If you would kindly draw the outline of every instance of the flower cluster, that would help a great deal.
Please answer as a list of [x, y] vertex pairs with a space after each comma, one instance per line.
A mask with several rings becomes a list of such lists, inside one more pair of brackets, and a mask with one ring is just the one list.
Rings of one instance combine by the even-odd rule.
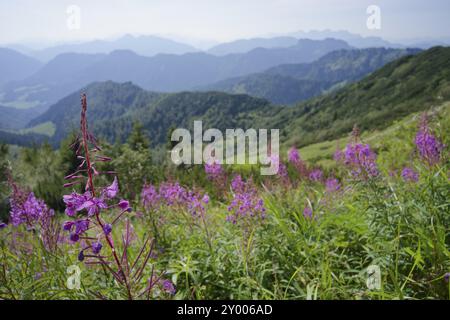
[[[63, 230], [70, 232], [70, 240], [74, 242], [79, 241], [81, 236], [88, 230], [91, 223], [91, 218], [100, 214], [102, 210], [116, 207], [121, 210], [121, 215], [126, 212], [130, 212], [131, 208], [127, 200], [122, 199], [113, 205], [108, 206], [108, 201], [112, 200], [117, 196], [119, 189], [117, 178], [114, 178], [114, 180], [110, 186], [108, 186], [102, 190], [99, 197], [94, 197], [90, 191], [80, 194], [73, 192], [69, 195], [64, 195], [63, 200], [66, 205], [65, 213], [70, 217], [74, 217], [79, 213], [81, 213], [83, 217], [74, 221], [66, 221], [63, 225]], [[111, 225], [102, 223], [101, 230], [107, 236], [111, 231], [112, 227]], [[101, 244], [91, 246], [93, 253], [98, 253], [101, 248]]]
[[288, 161], [293, 164], [296, 165], [300, 163], [301, 161], [300, 155], [298, 151], [295, 147], [293, 147], [289, 149], [288, 154]]
[[28, 195], [22, 191], [14, 192], [10, 200], [10, 204], [11, 208], [10, 215], [11, 223], [15, 226], [22, 224], [28, 225], [26, 227], [32, 228], [36, 223], [41, 221], [49, 217], [54, 215], [54, 211], [48, 208], [44, 201], [40, 200], [36, 198], [33, 192], [28, 193]]
[[335, 154], [334, 152], [333, 158], [336, 162], [340, 162], [344, 160], [344, 153], [338, 148], [337, 150], [336, 148]]
[[145, 185], [141, 193], [142, 201], [143, 206], [147, 209], [157, 210], [160, 206], [164, 205], [172, 207], [185, 208], [194, 216], [203, 216], [206, 211], [206, 206], [209, 202], [209, 197], [207, 194], [201, 195], [192, 191], [187, 190], [178, 183], [165, 182], [160, 185], [158, 191], [153, 185]]
[[241, 193], [245, 192], [249, 184], [248, 184], [242, 179], [241, 175], [235, 175], [232, 181], [231, 182], [231, 188], [234, 193]]
[[[81, 162], [76, 171], [64, 178], [69, 181], [63, 186], [67, 187], [71, 187], [78, 184], [85, 185], [84, 193], [78, 193], [74, 191], [68, 195], [64, 195], [63, 200], [66, 205], [65, 212], [67, 216], [76, 218], [75, 220], [64, 222], [63, 229], [70, 233], [70, 240], [74, 242], [78, 242], [88, 230], [97, 227], [97, 241], [81, 251], [79, 255], [79, 260], [84, 260], [84, 252], [87, 248], [91, 248], [93, 254], [98, 255], [103, 246], [100, 241], [103, 237], [111, 248], [115, 261], [119, 261], [114, 249], [114, 246], [110, 234], [112, 230], [112, 225], [119, 220], [125, 212], [130, 212], [131, 208], [128, 201], [123, 199], [118, 201], [114, 200], [117, 196], [119, 192], [119, 184], [116, 176], [110, 185], [99, 190], [96, 190], [94, 184], [94, 177], [100, 174], [95, 167], [97, 163], [110, 161], [110, 157], [102, 156], [97, 153], [102, 150], [97, 144], [95, 137], [88, 131], [87, 116], [87, 104], [86, 95], [83, 94], [81, 101], [82, 108], [81, 113], [80, 129], [80, 134], [72, 145], [75, 150], [77, 157]], [[121, 211], [111, 224], [105, 222], [101, 216], [101, 212], [107, 209], [113, 209], [117, 208]], [[119, 269], [121, 269], [121, 264], [117, 262]], [[107, 174], [112, 174], [115, 172], [104, 172]], [[116, 203], [109, 204], [112, 200]], [[92, 238], [85, 236], [90, 241]]]
[[[13, 226], [25, 225], [28, 230], [38, 230], [38, 234], [43, 243], [44, 247], [49, 251], [53, 251], [56, 250], [60, 237], [60, 229], [53, 209], [47, 207], [44, 201], [35, 197], [34, 193], [21, 188], [13, 180], [11, 173], [9, 173], [8, 182], [13, 191], [10, 198], [10, 221]], [[0, 229], [6, 227], [6, 224], [0, 222]]]
[[79, 240], [81, 235], [86, 232], [89, 228], [90, 220], [88, 219], [78, 219], [80, 220], [72, 221], [68, 221], [64, 222], [63, 227], [64, 230], [70, 232], [70, 240], [74, 242], [80, 241]]
[[141, 194], [141, 198], [142, 204], [146, 209], [150, 209], [154, 210], [158, 208], [159, 207], [161, 198], [159, 193], [157, 189], [152, 185], [146, 184], [143, 188]]
[[308, 219], [311, 219], [313, 214], [312, 209], [308, 206], [306, 206], [303, 211], [303, 216]]
[[194, 193], [190, 193], [188, 197], [188, 202], [187, 206], [190, 213], [195, 217], [199, 216], [202, 217], [206, 212], [206, 206], [209, 202], [209, 196], [206, 194], [202, 196], [197, 195], [199, 194]]
[[401, 175], [404, 181], [407, 182], [417, 182], [419, 178], [419, 174], [412, 169], [408, 167], [404, 167], [406, 168], [403, 168]]
[[48, 208], [44, 201], [36, 198], [33, 192], [27, 191], [17, 185], [12, 177], [11, 172], [8, 172], [8, 183], [12, 190], [12, 193], [10, 197], [10, 221], [14, 226], [18, 226], [24, 223], [29, 229], [34, 228], [36, 224], [48, 223], [50, 218], [54, 216], [54, 210]]
[[160, 185], [159, 190], [160, 198], [169, 206], [184, 206], [188, 200], [188, 191], [177, 182], [175, 183], [166, 182]]
[[341, 188], [341, 184], [340, 184], [338, 179], [334, 178], [329, 178], [331, 179], [327, 179], [325, 183], [326, 191], [326, 192], [331, 193], [333, 193], [339, 191]]
[[312, 181], [318, 181], [322, 180], [323, 174], [323, 173], [320, 169], [316, 169], [309, 173], [309, 179]]
[[376, 154], [371, 150], [368, 144], [353, 143], [355, 144], [348, 144], [344, 152], [343, 158], [344, 164], [352, 169], [352, 175], [355, 177], [375, 177], [379, 174], [376, 163]]
[[223, 173], [223, 169], [221, 164], [217, 161], [207, 161], [204, 166], [206, 175], [207, 175], [208, 179], [213, 180], [215, 180], [221, 177]]
[[171, 294], [169, 295], [173, 295], [177, 292], [176, 291], [174, 284], [173, 285], [172, 281], [166, 279], [161, 281], [161, 286], [163, 290], [167, 293]]
[[233, 179], [232, 188], [234, 192], [233, 198], [228, 208], [229, 215], [227, 215], [226, 220], [235, 224], [241, 219], [258, 217], [264, 220], [266, 210], [262, 199], [258, 197], [255, 188], [251, 185], [251, 181], [244, 183], [239, 175]]
[[443, 149], [444, 145], [434, 136], [431, 130], [428, 125], [428, 121], [425, 113], [421, 119], [418, 131], [415, 138], [415, 143], [420, 156], [424, 160], [431, 166], [435, 165], [440, 161], [441, 153]]

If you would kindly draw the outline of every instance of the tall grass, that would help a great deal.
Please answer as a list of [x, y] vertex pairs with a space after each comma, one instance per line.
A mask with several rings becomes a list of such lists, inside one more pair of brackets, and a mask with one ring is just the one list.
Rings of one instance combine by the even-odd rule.
[[[151, 284], [157, 276], [170, 279], [176, 289], [175, 293], [160, 285], [142, 295], [139, 291], [131, 292], [132, 298], [165, 299], [450, 299], [450, 285], [448, 279], [450, 268], [450, 201], [448, 147], [444, 148], [439, 163], [430, 165], [421, 159], [413, 142], [417, 129], [417, 120], [404, 125], [404, 129], [386, 138], [376, 145], [378, 176], [359, 178], [351, 174], [344, 164], [335, 164], [324, 172], [325, 177], [336, 177], [342, 186], [338, 191], [326, 190], [325, 178], [312, 181], [303, 174], [297, 174], [293, 165], [288, 165], [289, 179], [253, 177], [257, 195], [264, 201], [265, 213], [263, 217], [251, 217], [243, 223], [227, 221], [229, 206], [235, 194], [229, 184], [234, 175], [232, 167], [227, 168], [226, 186], [215, 191], [214, 182], [203, 177], [202, 184], [183, 188], [192, 197], [207, 190], [210, 196], [202, 215], [194, 215], [187, 199], [175, 204], [162, 201], [149, 208], [138, 195], [131, 203], [133, 210], [113, 229], [112, 238], [118, 252], [126, 249], [128, 260], [138, 259], [146, 238], [154, 241], [153, 252], [142, 270], [142, 277]], [[9, 225], [0, 230], [0, 299], [127, 299], [130, 295], [110, 272], [98, 265], [91, 265], [78, 261], [77, 257], [81, 244], [61, 238], [55, 251], [47, 250], [39, 234], [39, 228], [28, 230], [24, 225], [16, 226]], [[448, 146], [449, 123], [438, 114], [433, 116], [430, 126], [441, 141]], [[69, 289], [67, 267], [77, 265], [81, 271], [81, 289]], [[367, 268], [372, 265], [379, 265], [381, 281], [379, 288], [369, 289], [366, 284], [368, 277]], [[405, 180], [400, 173], [405, 166], [411, 167], [419, 175], [418, 182]], [[111, 221], [115, 216], [115, 212], [103, 211], [102, 220]], [[124, 245], [123, 233], [126, 228], [131, 235], [130, 241]], [[311, 216], [305, 214], [305, 208], [311, 209]], [[62, 213], [56, 219], [63, 223]], [[309, 171], [316, 167], [308, 164]]]

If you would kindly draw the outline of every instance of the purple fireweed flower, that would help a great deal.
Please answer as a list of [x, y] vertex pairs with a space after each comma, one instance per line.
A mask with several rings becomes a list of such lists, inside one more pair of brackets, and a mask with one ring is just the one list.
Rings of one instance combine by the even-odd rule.
[[213, 161], [206, 162], [204, 168], [205, 168], [205, 172], [209, 180], [214, 180], [218, 178], [222, 175], [223, 171], [222, 165], [217, 161], [213, 160]]
[[75, 221], [74, 226], [75, 224], [75, 233], [79, 235], [83, 233], [88, 230], [89, 226], [90, 220], [86, 219], [81, 220]]
[[[66, 231], [71, 232], [70, 236], [70, 240], [74, 242], [75, 242], [79, 241], [80, 237], [80, 235], [87, 231], [89, 228], [89, 219], [81, 219], [83, 220], [70, 221], [66, 221], [63, 225], [63, 229]], [[73, 231], [72, 233], [73, 229], [75, 229], [74, 232]]]
[[88, 213], [88, 216], [92, 216], [97, 214], [100, 213], [101, 209], [105, 209], [108, 208], [108, 207], [104, 200], [100, 198], [97, 198], [93, 197], [82, 204], [78, 209], [81, 210], [86, 209]]
[[359, 143], [353, 144], [348, 144], [345, 150], [344, 155], [344, 164], [352, 169], [352, 175], [356, 177], [364, 176], [365, 177], [373, 177], [378, 176], [379, 173], [375, 161], [376, 161], [376, 157], [375, 153], [371, 150], [368, 144], [364, 145]]
[[72, 194], [63, 196], [63, 200], [66, 205], [65, 213], [69, 216], [73, 216], [79, 211], [83, 210], [82, 206], [84, 205], [87, 200], [91, 197], [89, 192], [84, 193], [86, 194], [81, 195], [74, 192]]
[[103, 230], [106, 236], [110, 234], [112, 231], [112, 225], [110, 224], [105, 224], [103, 228]]
[[118, 204], [118, 205], [121, 209], [125, 211], [129, 211], [130, 213], [131, 209], [131, 208], [129, 204], [129, 201], [122, 199], [121, 199]]
[[404, 167], [406, 168], [403, 168], [401, 175], [404, 181], [407, 182], [417, 182], [419, 178], [419, 174], [412, 169], [408, 167]]
[[71, 221], [67, 221], [65, 222], [64, 222], [63, 226], [63, 230], [68, 231], [70, 231], [75, 223], [76, 222]]
[[177, 292], [176, 291], [174, 284], [169, 280], [166, 280], [162, 281], [162, 289], [166, 292], [172, 295], [173, 295]]
[[70, 236], [70, 240], [73, 242], [78, 242], [80, 238], [78, 234], [74, 233], [71, 233]]
[[309, 179], [312, 181], [320, 181], [322, 179], [323, 173], [320, 169], [316, 169], [312, 171], [309, 175]]
[[80, 262], [84, 261], [85, 258], [83, 250], [81, 250], [78, 255], [78, 259]]
[[333, 158], [336, 162], [340, 162], [344, 160], [344, 153], [341, 151], [343, 150], [337, 149], [334, 154], [333, 157]]
[[240, 193], [245, 192], [246, 184], [240, 175], [236, 175], [231, 182], [231, 187], [232, 191], [236, 193]]
[[10, 214], [11, 221], [14, 226], [17, 226], [23, 223], [30, 227], [36, 223], [43, 220], [50, 216], [54, 216], [54, 211], [48, 208], [44, 202], [36, 198], [33, 192], [30, 192], [26, 197], [24, 192], [19, 195], [15, 194], [11, 197], [10, 202], [11, 209]]
[[208, 204], [209, 200], [209, 196], [205, 194], [204, 196], [200, 196], [196, 194], [193, 193], [188, 196], [188, 200], [187, 207], [192, 216], [202, 216], [206, 213], [206, 209], [205, 205]]
[[424, 114], [421, 119], [419, 129], [416, 135], [415, 139], [415, 143], [418, 151], [421, 158], [425, 161], [431, 166], [435, 165], [440, 161], [441, 153], [443, 149], [444, 145], [433, 135], [432, 131], [429, 127], [426, 115]]
[[300, 155], [298, 151], [295, 147], [293, 147], [289, 149], [288, 154], [288, 161], [293, 164], [299, 164], [301, 161]]
[[287, 168], [285, 164], [281, 162], [279, 162], [278, 165], [278, 173], [277, 173], [279, 177], [283, 178], [287, 178], [288, 177], [288, 173]]
[[161, 196], [153, 185], [145, 185], [142, 190], [141, 195], [141, 200], [144, 207], [148, 209], [153, 209], [157, 208], [160, 204]]
[[104, 196], [108, 199], [111, 199], [115, 198], [119, 190], [118, 181], [117, 182], [117, 177], [114, 177], [113, 183], [109, 186], [105, 188], [103, 192]]
[[303, 215], [304, 217], [309, 219], [312, 218], [312, 213], [313, 215], [312, 209], [308, 206], [306, 206], [303, 211]]
[[231, 202], [228, 208], [229, 214], [226, 219], [229, 222], [236, 224], [239, 219], [243, 219], [257, 217], [264, 219], [266, 210], [262, 199], [257, 196], [256, 190], [246, 185], [245, 191], [239, 193], [235, 193]]
[[253, 185], [251, 179], [246, 182], [242, 180], [241, 175], [236, 175], [233, 180], [231, 184], [233, 192], [234, 192], [232, 201], [228, 207], [228, 210], [231, 214], [225, 219], [229, 222], [236, 223], [238, 218], [260, 216], [261, 218], [265, 218], [265, 210], [263, 200], [258, 197], [256, 189]]
[[95, 254], [99, 254], [102, 248], [102, 245], [99, 241], [92, 244], [92, 252]]
[[187, 197], [187, 192], [178, 182], [174, 184], [172, 183], [167, 183], [161, 184], [159, 189], [159, 193], [161, 197], [165, 202], [166, 204], [170, 206], [175, 205], [183, 205], [186, 203]]
[[327, 179], [325, 183], [326, 189], [326, 190], [328, 193], [332, 193], [340, 190], [341, 188], [341, 184], [340, 186], [339, 180], [338, 180], [334, 178], [329, 178], [331, 179]]

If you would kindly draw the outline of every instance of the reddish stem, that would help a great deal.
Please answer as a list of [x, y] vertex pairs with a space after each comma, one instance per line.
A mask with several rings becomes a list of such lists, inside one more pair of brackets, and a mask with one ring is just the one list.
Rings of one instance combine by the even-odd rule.
[[[93, 181], [92, 170], [88, 145], [88, 141], [87, 120], [86, 116], [87, 108], [87, 101], [86, 94], [82, 94], [81, 101], [82, 105], [81, 122], [81, 126], [84, 150], [87, 169], [89, 190], [94, 198], [95, 196], [95, 190]], [[105, 233], [104, 228], [104, 224], [100, 217], [99, 212], [95, 214], [97, 222], [100, 226], [110, 248], [117, 265], [125, 283], [127, 289], [128, 297], [132, 301], [132, 296], [130, 290], [127, 278], [123, 270], [122, 266], [118, 257], [113, 243], [110, 237]]]

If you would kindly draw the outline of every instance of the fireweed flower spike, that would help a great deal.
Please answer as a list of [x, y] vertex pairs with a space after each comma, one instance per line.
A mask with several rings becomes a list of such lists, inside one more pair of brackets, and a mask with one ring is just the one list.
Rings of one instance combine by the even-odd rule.
[[[94, 177], [100, 174], [94, 167], [97, 162], [106, 162], [112, 160], [108, 157], [97, 154], [101, 149], [93, 135], [88, 131], [87, 116], [86, 118], [87, 106], [86, 94], [81, 96], [81, 107], [80, 134], [72, 146], [81, 162], [76, 172], [65, 178], [71, 182], [65, 185], [70, 186], [77, 183], [85, 186], [85, 192], [81, 194], [74, 192], [63, 197], [66, 208], [65, 213], [70, 217], [79, 217], [75, 220], [63, 223], [63, 229], [70, 233], [71, 242], [77, 242], [84, 238], [87, 242], [88, 246], [80, 251], [78, 258], [81, 261], [97, 258], [99, 263], [103, 265], [110, 271], [117, 281], [125, 286], [129, 299], [132, 299], [130, 284], [131, 267], [124, 268], [123, 263], [128, 263], [128, 258], [119, 257], [113, 242], [111, 233], [113, 224], [119, 220], [124, 213], [132, 211], [128, 200], [122, 199], [114, 204], [108, 204], [116, 199], [119, 192], [119, 184], [116, 176], [110, 186], [97, 190], [94, 183]], [[110, 262], [104, 260], [108, 257], [98, 256], [103, 247], [102, 241], [106, 242], [109, 248], [117, 269], [110, 268]], [[102, 212], [108, 209], [112, 210], [116, 208], [121, 210], [113, 222], [108, 223], [103, 220]], [[97, 233], [97, 241], [89, 245], [89, 243], [92, 238], [84, 235], [91, 230]], [[83, 252], [89, 247], [94, 255], [87, 255]], [[146, 259], [140, 269], [144, 268], [148, 260]], [[134, 267], [142, 255], [133, 263]], [[124, 252], [126, 254], [127, 242]], [[91, 260], [85, 263], [93, 263]]]
[[312, 213], [313, 215], [312, 209], [308, 206], [306, 206], [303, 211], [303, 216], [308, 219], [311, 219], [312, 217]]
[[288, 162], [292, 164], [296, 169], [299, 173], [300, 175], [304, 176], [306, 173], [306, 165], [304, 161], [301, 158], [297, 148], [293, 147], [291, 147], [288, 152]]
[[293, 164], [297, 164], [300, 163], [301, 159], [300, 160], [300, 155], [298, 151], [295, 147], [293, 147], [289, 149], [288, 154], [288, 161]]
[[345, 150], [344, 155], [344, 164], [353, 170], [351, 172], [354, 177], [374, 177], [378, 176], [378, 171], [376, 163], [376, 157], [375, 153], [371, 150], [369, 144], [364, 144], [366, 145], [358, 143], [354, 144], [348, 144]]
[[323, 173], [320, 169], [316, 169], [312, 171], [309, 175], [309, 179], [312, 181], [320, 181], [322, 179]]
[[176, 292], [175, 286], [173, 284], [170, 280], [166, 280], [162, 281], [162, 287], [164, 291], [172, 295], [174, 295]]
[[233, 179], [232, 186], [234, 192], [233, 198], [228, 208], [229, 215], [226, 217], [226, 221], [236, 224], [240, 222], [249, 223], [253, 220], [258, 218], [263, 219], [266, 217], [266, 209], [263, 200], [259, 198], [255, 188], [251, 184], [251, 180], [244, 184], [239, 176], [237, 176]]
[[339, 162], [343, 161], [346, 166], [351, 169], [351, 173], [353, 177], [357, 178], [364, 179], [370, 178], [378, 176], [379, 172], [376, 163], [376, 154], [373, 152], [368, 144], [363, 144], [359, 143], [359, 138], [360, 132], [356, 125], [355, 125], [352, 132], [352, 142], [348, 144], [342, 154], [335, 154], [335, 159]]
[[341, 185], [337, 179], [335, 178], [329, 178], [331, 179], [327, 179], [325, 183], [326, 191], [326, 192], [331, 193], [339, 191], [341, 189]]
[[[28, 230], [38, 230], [39, 236], [43, 243], [45, 248], [49, 251], [54, 251], [57, 247], [59, 236], [60, 228], [56, 226], [57, 220], [54, 218], [55, 214], [53, 209], [48, 208], [44, 201], [36, 198], [33, 192], [26, 191], [18, 186], [14, 181], [10, 172], [8, 172], [8, 183], [12, 189], [12, 193], [10, 199], [10, 221], [13, 226], [25, 225]], [[0, 225], [0, 229], [7, 226]]]
[[160, 206], [160, 202], [161, 198], [159, 193], [157, 189], [152, 185], [147, 185], [146, 183], [143, 188], [141, 194], [141, 200], [142, 204], [146, 209], [150, 209], [154, 210], [158, 208]]
[[402, 171], [401, 175], [404, 181], [407, 182], [417, 182], [419, 178], [419, 174], [412, 169], [408, 167], [405, 167]]
[[444, 145], [433, 135], [432, 131], [429, 127], [426, 113], [424, 113], [421, 118], [418, 131], [415, 138], [415, 143], [420, 156], [429, 166], [433, 166], [439, 162], [441, 157], [441, 153], [444, 147]]
[[205, 172], [208, 178], [208, 179], [213, 180], [220, 178], [223, 173], [222, 165], [218, 162], [214, 160], [211, 161], [207, 162], [206, 161], [204, 168], [205, 168]]

